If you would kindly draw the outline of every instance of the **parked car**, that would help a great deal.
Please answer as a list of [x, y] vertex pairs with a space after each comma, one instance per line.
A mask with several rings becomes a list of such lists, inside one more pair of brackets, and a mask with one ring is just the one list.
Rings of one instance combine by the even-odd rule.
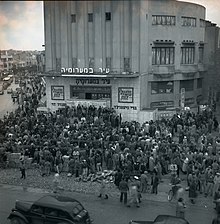
[[18, 98], [19, 95], [17, 91], [12, 91], [11, 96], [11, 98]]
[[19, 79], [17, 78], [15, 78], [15, 84], [19, 84]]
[[18, 87], [16, 89], [17, 93], [21, 93], [22, 89]]
[[3, 95], [4, 93], [4, 89], [2, 85], [0, 87], [0, 95]]
[[8, 94], [11, 94], [13, 92], [12, 88], [8, 88], [7, 91]]
[[188, 224], [190, 223], [186, 220], [185, 219], [174, 216], [166, 215], [158, 215], [155, 219], [154, 221], [134, 221], [132, 220], [128, 223], [131, 224]]
[[11, 224], [32, 224], [36, 223], [41, 224], [47, 223], [60, 224], [91, 224], [93, 220], [91, 220], [88, 212], [83, 206], [80, 202], [70, 197], [63, 196], [59, 195], [48, 195], [41, 198], [34, 202], [20, 201], [15, 201], [15, 208], [13, 208], [8, 218]]

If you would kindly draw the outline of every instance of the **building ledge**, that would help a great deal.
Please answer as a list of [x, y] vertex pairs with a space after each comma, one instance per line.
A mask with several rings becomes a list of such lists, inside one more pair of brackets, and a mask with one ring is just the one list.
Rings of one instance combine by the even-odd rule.
[[98, 73], [91, 73], [93, 74], [84, 73], [78, 74], [64, 73], [53, 71], [55, 72], [50, 71], [48, 72], [41, 73], [37, 74], [40, 76], [49, 77], [71, 77], [84, 78], [82, 77], [89, 78], [122, 78], [132, 78], [139, 77], [140, 74], [138, 73], [128, 73], [124, 74], [120, 73], [110, 73], [106, 74]]

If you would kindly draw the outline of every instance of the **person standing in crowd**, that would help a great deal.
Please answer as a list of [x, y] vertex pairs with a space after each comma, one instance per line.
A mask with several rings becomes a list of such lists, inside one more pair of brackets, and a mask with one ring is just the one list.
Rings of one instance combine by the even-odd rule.
[[40, 161], [39, 166], [40, 164], [40, 172], [42, 177], [45, 176], [45, 161], [43, 157]]
[[48, 176], [50, 175], [51, 168], [51, 164], [49, 160], [47, 159], [45, 162], [44, 167], [45, 165], [45, 175]]
[[120, 182], [119, 184], [120, 196], [120, 201], [121, 203], [124, 199], [124, 203], [126, 206], [127, 202], [127, 198], [129, 189], [128, 183], [125, 179], [124, 177]]
[[207, 188], [206, 187], [205, 197], [209, 196], [207, 195], [213, 196], [213, 192], [214, 180], [214, 176], [213, 172], [211, 168], [208, 168], [206, 172], [206, 176]]
[[75, 161], [73, 157], [71, 155], [69, 162], [68, 167], [69, 165], [69, 173], [73, 176], [74, 175], [75, 165]]
[[159, 182], [159, 177], [157, 172], [155, 172], [153, 173], [152, 184], [152, 193], [154, 194], [158, 194], [158, 187], [160, 180]]
[[25, 160], [21, 161], [20, 169], [21, 173], [21, 179], [26, 179], [26, 174], [25, 161], [23, 161]]
[[137, 183], [134, 181], [133, 181], [130, 186], [129, 189], [130, 193], [130, 197], [127, 207], [131, 207], [131, 205], [136, 204], [136, 207], [140, 207], [139, 203], [138, 188]]
[[60, 177], [58, 173], [57, 172], [54, 176], [53, 183], [53, 193], [57, 193], [59, 189], [60, 181]]
[[100, 193], [98, 197], [102, 198], [100, 197], [105, 196], [105, 199], [108, 199], [108, 196], [106, 187], [106, 183], [104, 177], [105, 176], [101, 176], [101, 180], [99, 180], [97, 181], [101, 184], [100, 187], [99, 193], [100, 191]]
[[141, 187], [141, 191], [142, 193], [146, 193], [148, 182], [148, 175], [147, 177], [148, 172], [146, 171], [144, 171], [143, 175], [142, 173], [140, 177]]
[[184, 219], [185, 217], [185, 210], [186, 206], [184, 202], [183, 198], [180, 197], [177, 202], [176, 209], [176, 216]]
[[118, 188], [122, 179], [123, 175], [121, 171], [121, 169], [117, 169], [116, 173], [115, 174], [114, 183]]
[[214, 175], [214, 181], [213, 179], [214, 184], [213, 189], [213, 194], [214, 198], [217, 196], [215, 196], [218, 192], [218, 190], [220, 186], [220, 173], [216, 173], [215, 177]]
[[206, 180], [205, 171], [204, 170], [200, 170], [199, 175], [198, 173], [199, 188], [200, 194], [202, 194], [206, 192]]
[[197, 187], [197, 183], [198, 185], [197, 181], [198, 181], [195, 173], [193, 171], [193, 173], [189, 175], [188, 179], [189, 183], [189, 197], [192, 204], [195, 204], [195, 199], [197, 196], [197, 191], [196, 193]]

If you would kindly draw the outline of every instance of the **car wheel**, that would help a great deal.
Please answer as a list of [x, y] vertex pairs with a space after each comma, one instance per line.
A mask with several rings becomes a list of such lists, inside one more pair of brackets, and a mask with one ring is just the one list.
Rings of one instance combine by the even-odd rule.
[[14, 217], [10, 220], [10, 224], [26, 224], [22, 219], [17, 217]]

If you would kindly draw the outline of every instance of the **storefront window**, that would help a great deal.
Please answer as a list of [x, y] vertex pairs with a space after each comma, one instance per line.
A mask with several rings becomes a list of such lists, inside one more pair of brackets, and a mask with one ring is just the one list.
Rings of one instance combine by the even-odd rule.
[[109, 87], [102, 87], [84, 86], [70, 86], [70, 98], [85, 99], [90, 99], [94, 100], [103, 99], [107, 99], [111, 98], [111, 88]]
[[193, 91], [194, 89], [194, 80], [181, 80], [180, 83], [180, 92], [183, 87], [187, 93], [188, 90], [189, 91]]
[[197, 79], [197, 89], [202, 88], [202, 78], [198, 78], [200, 79]]
[[151, 94], [160, 94], [169, 93], [173, 93], [173, 81], [168, 81], [170, 82], [151, 82]]

